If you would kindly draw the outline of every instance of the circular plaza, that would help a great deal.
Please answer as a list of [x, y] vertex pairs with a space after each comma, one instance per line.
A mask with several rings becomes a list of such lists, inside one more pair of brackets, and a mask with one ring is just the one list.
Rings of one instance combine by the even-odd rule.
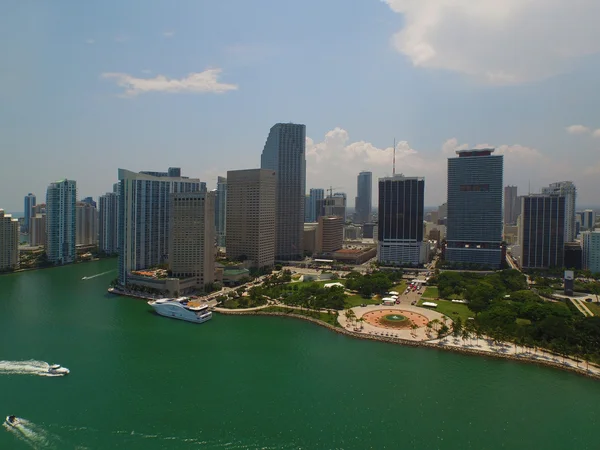
[[391, 306], [369, 305], [361, 307], [352, 308], [355, 317], [340, 314], [337, 319], [343, 327], [353, 331], [377, 336], [396, 337], [401, 339], [419, 341], [429, 340], [435, 337], [427, 327], [428, 323], [434, 320], [441, 322], [446, 321], [449, 327], [451, 323], [449, 318], [434, 310], [411, 305], [395, 305]]

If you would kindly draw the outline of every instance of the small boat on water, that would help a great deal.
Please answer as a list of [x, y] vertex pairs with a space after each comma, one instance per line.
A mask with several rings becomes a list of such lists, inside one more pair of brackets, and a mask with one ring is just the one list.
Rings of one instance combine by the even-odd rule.
[[14, 415], [10, 415], [6, 417], [5, 422], [8, 425], [14, 427], [19, 424], [19, 419]]
[[52, 364], [54, 365], [50, 365], [48, 369], [48, 373], [58, 375], [66, 375], [70, 373], [70, 370], [58, 364]]
[[181, 297], [179, 298], [171, 298], [149, 301], [148, 304], [160, 315], [164, 316], [196, 323], [202, 323], [212, 319], [212, 314], [207, 304], [201, 304], [198, 302], [191, 301], [188, 297]]

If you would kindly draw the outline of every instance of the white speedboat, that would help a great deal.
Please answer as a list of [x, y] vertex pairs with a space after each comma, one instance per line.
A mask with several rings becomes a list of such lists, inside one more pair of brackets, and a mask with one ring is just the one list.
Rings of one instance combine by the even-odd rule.
[[48, 373], [58, 375], [66, 375], [70, 373], [70, 370], [58, 364], [53, 364], [55, 365], [50, 365], [48, 369]]
[[186, 297], [182, 297], [175, 299], [161, 299], [147, 302], [159, 314], [164, 316], [196, 323], [202, 323], [212, 319], [212, 313], [209, 309], [208, 305], [195, 302]]
[[18, 425], [19, 424], [19, 420], [16, 416], [12, 415], [10, 415], [6, 417], [5, 422], [8, 425], [14, 427]]

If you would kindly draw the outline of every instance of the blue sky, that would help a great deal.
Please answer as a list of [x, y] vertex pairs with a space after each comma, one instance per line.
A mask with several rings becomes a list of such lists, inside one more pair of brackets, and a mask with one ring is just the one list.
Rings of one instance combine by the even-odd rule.
[[211, 188], [226, 170], [257, 167], [268, 130], [275, 122], [299, 122], [307, 125], [307, 187], [339, 186], [353, 199], [359, 170], [373, 170], [374, 178], [391, 174], [392, 139], [397, 138], [397, 172], [426, 177], [426, 204], [435, 205], [445, 201], [446, 159], [457, 148], [488, 144], [505, 154], [505, 183], [535, 190], [553, 181], [568, 179], [578, 184], [580, 204], [598, 204], [600, 157], [600, 122], [599, 105], [600, 34], [593, 20], [600, 16], [600, 1], [578, 0], [576, 9], [567, 1], [480, 0], [475, 8], [470, 0], [325, 0], [294, 2], [275, 0], [120, 1], [86, 2], [70, 0], [43, 2], [13, 0], [0, 4], [0, 152], [0, 208], [21, 212], [23, 196], [30, 191], [43, 198], [48, 182], [65, 177], [77, 179], [80, 198], [110, 191], [119, 167], [135, 170], [160, 170], [180, 165], [185, 175], [202, 178]]

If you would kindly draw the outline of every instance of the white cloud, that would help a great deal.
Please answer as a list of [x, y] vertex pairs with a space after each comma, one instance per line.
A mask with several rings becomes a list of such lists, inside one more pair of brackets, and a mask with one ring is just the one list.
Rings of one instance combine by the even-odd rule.
[[162, 33], [164, 37], [169, 38], [173, 37], [175, 35], [175, 31], [166, 31]]
[[86, 44], [91, 45], [95, 44], [96, 41], [93, 39], [86, 39], [85, 42]]
[[586, 134], [590, 133], [591, 129], [587, 127], [582, 125], [572, 125], [566, 128], [566, 129], [569, 134]]
[[103, 73], [102, 78], [115, 80], [116, 84], [121, 87], [125, 88], [124, 96], [131, 97], [139, 94], [151, 92], [182, 93], [182, 92], [195, 93], [222, 93], [233, 90], [237, 90], [238, 86], [234, 84], [219, 83], [218, 78], [222, 70], [220, 69], [208, 69], [202, 72], [188, 74], [186, 77], [179, 79], [170, 79], [163, 75], [158, 75], [153, 78], [137, 78], [131, 75], [122, 73]]
[[600, 138], [600, 129], [597, 129], [592, 133], [593, 137], [598, 138]]
[[[356, 176], [362, 170], [372, 171], [374, 183], [373, 190], [374, 195], [373, 202], [377, 199], [376, 182], [379, 177], [392, 175], [392, 147], [380, 148], [370, 142], [360, 141], [352, 142], [347, 131], [338, 127], [326, 133], [322, 141], [316, 142], [307, 136], [306, 143], [307, 175], [307, 189], [318, 187], [339, 186], [338, 190], [348, 193], [349, 203], [353, 205], [356, 192]], [[396, 173], [402, 173], [408, 176], [424, 176], [426, 181], [426, 205], [442, 204], [445, 200], [447, 177], [447, 158], [456, 156], [455, 151], [473, 148], [482, 148], [495, 147], [488, 144], [480, 144], [473, 146], [460, 142], [455, 137], [445, 141], [438, 150], [427, 150], [419, 151], [413, 148], [405, 140], [396, 144]], [[535, 178], [531, 181], [540, 186], [553, 180], [552, 178], [564, 173], [565, 167], [546, 158], [539, 150], [518, 144], [512, 145], [497, 145], [495, 153], [504, 155], [505, 175], [505, 183], [526, 183], [532, 177], [540, 176], [539, 180]], [[546, 168], [544, 172], [539, 171], [540, 164]]]
[[393, 36], [393, 47], [409, 58], [415, 66], [429, 68], [449, 70], [469, 75], [491, 84], [512, 84], [538, 80], [567, 70], [580, 58], [600, 51], [600, 29], [597, 25], [597, 19], [600, 15], [600, 3], [596, 0], [580, 0], [574, 2], [556, 0], [382, 0], [395, 12], [403, 15], [404, 28]]

